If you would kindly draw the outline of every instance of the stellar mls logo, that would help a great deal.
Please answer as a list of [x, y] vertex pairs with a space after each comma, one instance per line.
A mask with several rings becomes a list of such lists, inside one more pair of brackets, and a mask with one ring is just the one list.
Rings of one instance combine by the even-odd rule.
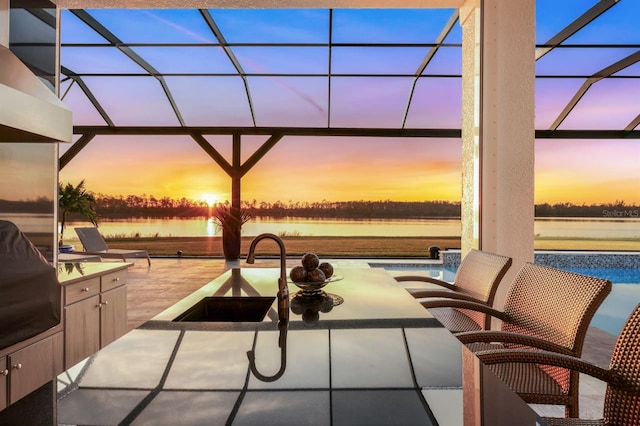
[[603, 217], [618, 218], [636, 218], [640, 217], [640, 209], [628, 209], [626, 210], [603, 210]]

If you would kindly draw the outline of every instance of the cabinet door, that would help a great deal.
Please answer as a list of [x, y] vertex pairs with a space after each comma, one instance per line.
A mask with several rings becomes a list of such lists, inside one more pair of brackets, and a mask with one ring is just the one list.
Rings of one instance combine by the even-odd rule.
[[100, 313], [99, 296], [97, 295], [81, 301], [64, 307], [65, 315], [65, 360], [64, 364], [66, 370], [100, 349]]
[[12, 404], [48, 382], [54, 379], [55, 375], [54, 370], [54, 354], [58, 343], [62, 337], [62, 332], [52, 336], [9, 355], [9, 376], [10, 380], [9, 391], [9, 403]]
[[7, 378], [8, 372], [7, 365], [7, 361], [6, 357], [0, 357], [0, 411], [7, 407]]
[[127, 332], [127, 286], [123, 286], [107, 291], [101, 294], [101, 329], [100, 338], [101, 348], [112, 342]]

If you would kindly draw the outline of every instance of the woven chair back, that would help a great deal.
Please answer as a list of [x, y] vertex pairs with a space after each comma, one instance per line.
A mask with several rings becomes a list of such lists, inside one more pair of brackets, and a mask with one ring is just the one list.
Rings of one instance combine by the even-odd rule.
[[[516, 277], [506, 296], [504, 311], [509, 320], [503, 323], [502, 330], [525, 334], [541, 338], [567, 348], [575, 356], [580, 357], [587, 330], [595, 311], [610, 292], [612, 284], [609, 280], [584, 275], [532, 263], [526, 263]], [[560, 367], [542, 366], [540, 367], [557, 381], [565, 392], [571, 387], [570, 371]]]
[[624, 379], [624, 385], [609, 384], [606, 390], [603, 415], [606, 424], [617, 425], [640, 425], [640, 303], [627, 320], [621, 331], [614, 348], [610, 365], [610, 369], [614, 371]]
[[[457, 287], [460, 291], [488, 304], [489, 306], [493, 305], [498, 285], [511, 265], [512, 261], [510, 257], [495, 254], [480, 250], [472, 249], [464, 258], [457, 271], [454, 282]], [[485, 314], [475, 311], [460, 309], [465, 315], [469, 317], [483, 329], [488, 328], [488, 322]]]

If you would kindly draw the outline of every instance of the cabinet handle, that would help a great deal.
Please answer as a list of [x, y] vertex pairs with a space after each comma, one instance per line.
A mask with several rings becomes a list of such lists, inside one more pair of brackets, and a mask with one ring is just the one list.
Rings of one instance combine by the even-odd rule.
[[109, 302], [107, 301], [105, 301], [101, 304], [106, 305], [108, 305]]
[[87, 287], [86, 287], [81, 290], [84, 292], [89, 292], [89, 288]]
[[7, 369], [3, 369], [5, 370], [0, 371], [0, 375], [4, 376], [8, 376], [9, 372]]
[[102, 307], [102, 303], [98, 303], [96, 306], [97, 308], [101, 308]]
[[121, 280], [119, 279], [121, 278], [117, 277], [113, 279], [114, 282], [118, 282]]
[[13, 368], [17, 370], [18, 370], [22, 368], [22, 364], [20, 363], [18, 363], [14, 365], [13, 364]]

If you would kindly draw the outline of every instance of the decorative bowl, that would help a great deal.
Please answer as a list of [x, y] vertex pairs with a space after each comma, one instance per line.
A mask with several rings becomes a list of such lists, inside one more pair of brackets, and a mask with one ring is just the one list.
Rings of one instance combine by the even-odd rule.
[[337, 295], [327, 293], [320, 289], [319, 293], [308, 294], [304, 291], [301, 291], [295, 294], [291, 299], [291, 311], [293, 314], [300, 315], [305, 325], [309, 326], [313, 326], [317, 324], [320, 318], [320, 313], [329, 313], [334, 307], [343, 303], [344, 299]]
[[334, 275], [322, 282], [294, 282], [289, 279], [288, 282], [293, 284], [299, 288], [305, 293], [316, 293], [321, 291], [321, 289], [331, 282], [340, 281], [343, 277], [339, 275]]

